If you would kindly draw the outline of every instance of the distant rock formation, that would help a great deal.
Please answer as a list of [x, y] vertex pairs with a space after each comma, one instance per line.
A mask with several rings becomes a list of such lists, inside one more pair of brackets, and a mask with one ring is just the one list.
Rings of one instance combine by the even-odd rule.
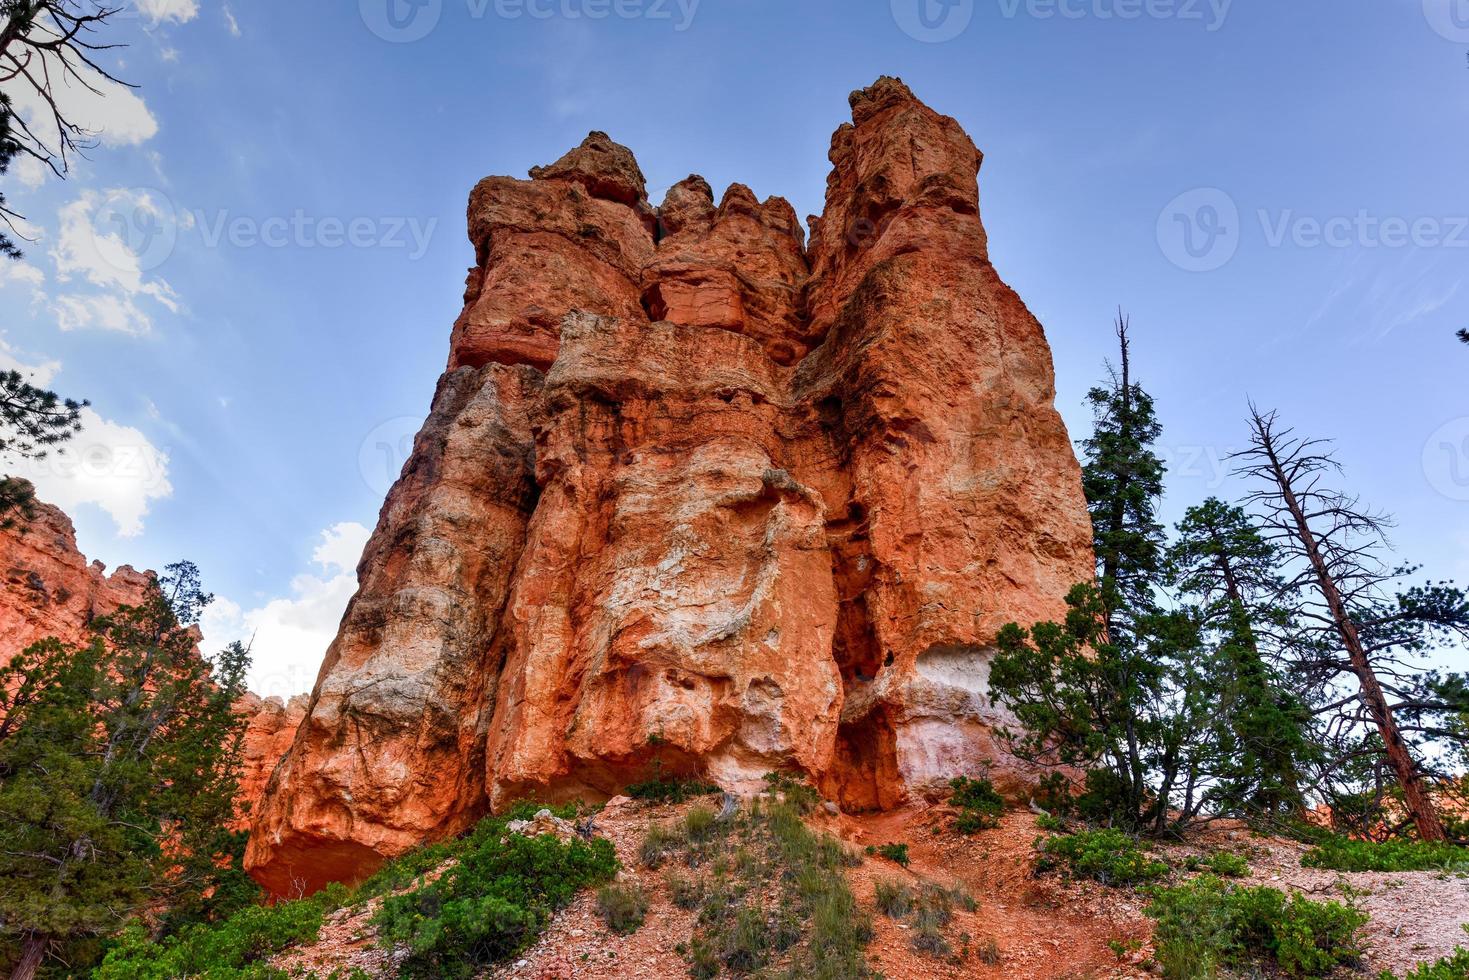
[[[38, 502], [33, 519], [17, 521], [10, 529], [0, 529], [0, 574], [3, 578], [3, 591], [0, 595], [0, 662], [6, 662], [39, 640], [51, 637], [79, 646], [93, 641], [92, 620], [115, 612], [119, 606], [141, 604], [156, 573], [140, 572], [125, 564], [108, 575], [102, 561], [88, 562], [78, 549], [73, 523], [58, 507]], [[289, 703], [248, 694], [235, 704], [235, 711], [249, 719], [244, 740], [240, 798], [243, 813], [248, 814], [258, 800], [273, 768], [288, 747], [307, 706], [305, 695], [292, 698]]]
[[246, 862], [258, 880], [276, 891], [358, 877], [419, 842], [463, 830], [487, 810], [524, 796], [605, 798], [655, 770], [698, 772], [736, 791], [778, 768], [802, 771], [847, 809], [886, 808], [988, 765], [1000, 779], [1019, 772], [991, 737], [1000, 715], [986, 693], [991, 646], [1000, 625], [1059, 615], [1067, 588], [1091, 575], [1090, 527], [1074, 453], [1054, 403], [1052, 360], [1041, 327], [990, 265], [975, 184], [981, 156], [957, 123], [921, 104], [899, 80], [886, 78], [851, 96], [853, 119], [834, 134], [824, 216], [811, 219], [809, 244], [790, 204], [734, 184], [717, 204], [707, 181], [691, 175], [652, 208], [634, 156], [600, 132], [528, 180], [488, 177], [472, 191], [467, 219], [476, 257], [432, 410], [362, 558], [359, 589], [323, 665], [307, 714], [262, 801]]
[[6, 661], [39, 640], [50, 637], [78, 645], [92, 641], [90, 625], [94, 618], [114, 612], [119, 605], [135, 605], [142, 601], [154, 574], [123, 565], [109, 576], [102, 561], [89, 562], [78, 550], [73, 523], [58, 507], [38, 502], [33, 520], [19, 520], [10, 529], [0, 529], [0, 571], [4, 591], [0, 601], [0, 661]]

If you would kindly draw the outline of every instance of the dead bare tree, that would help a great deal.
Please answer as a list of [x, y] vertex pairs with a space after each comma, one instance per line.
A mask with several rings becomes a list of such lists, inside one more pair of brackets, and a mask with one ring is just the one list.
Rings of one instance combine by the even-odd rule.
[[[0, 174], [16, 155], [37, 160], [60, 178], [68, 175], [71, 157], [95, 146], [96, 135], [69, 115], [59, 89], [75, 85], [101, 97], [106, 82], [131, 88], [98, 63], [102, 53], [122, 46], [95, 41], [95, 32], [123, 9], [91, 0], [0, 0], [0, 149]], [[21, 93], [31, 93], [42, 108], [31, 119], [16, 113], [13, 103]], [[15, 235], [15, 220], [23, 217], [7, 207], [0, 195], [0, 216]], [[0, 253], [19, 255], [9, 237], [0, 234]]]
[[1250, 447], [1236, 454], [1240, 473], [1263, 484], [1246, 497], [1263, 522], [1265, 535], [1289, 562], [1284, 589], [1296, 598], [1296, 615], [1320, 641], [1303, 646], [1301, 668], [1329, 678], [1354, 677], [1358, 691], [1318, 710], [1340, 712], [1332, 721], [1337, 725], [1365, 722], [1377, 730], [1388, 763], [1401, 790], [1407, 814], [1423, 841], [1443, 841], [1447, 835], [1425, 784], [1425, 771], [1406, 741], [1388, 694], [1407, 687], [1390, 683], [1402, 664], [1392, 658], [1395, 651], [1413, 649], [1422, 630], [1439, 627], [1464, 634], [1469, 618], [1450, 590], [1435, 604], [1393, 598], [1387, 586], [1408, 570], [1386, 566], [1388, 518], [1365, 509], [1357, 498], [1331, 487], [1327, 478], [1341, 470], [1325, 441], [1300, 437], [1280, 425], [1276, 414], [1250, 405]]

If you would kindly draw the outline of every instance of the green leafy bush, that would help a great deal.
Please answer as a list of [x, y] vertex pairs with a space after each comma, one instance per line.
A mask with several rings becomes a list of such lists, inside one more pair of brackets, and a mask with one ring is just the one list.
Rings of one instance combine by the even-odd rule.
[[907, 868], [911, 861], [908, 844], [904, 843], [890, 843], [874, 846], [869, 846], [866, 850], [868, 854], [878, 856]]
[[1164, 862], [1149, 857], [1134, 838], [1116, 829], [1099, 829], [1048, 838], [1039, 844], [1041, 853], [1036, 869], [1044, 872], [1064, 865], [1073, 875], [1092, 879], [1111, 886], [1136, 884], [1157, 879], [1168, 872], [1168, 867]]
[[1359, 933], [1368, 920], [1367, 914], [1336, 902], [1317, 902], [1271, 888], [1232, 885], [1208, 874], [1176, 886], [1154, 889], [1147, 914], [1158, 921], [1155, 936], [1158, 960], [1169, 980], [1212, 980], [1226, 969], [1264, 963], [1290, 976], [1322, 978], [1340, 966], [1356, 963], [1360, 957]]
[[971, 779], [962, 775], [950, 781], [953, 791], [949, 804], [959, 810], [954, 827], [961, 833], [972, 834], [978, 831], [998, 827], [1004, 808], [1004, 801], [988, 778]]
[[626, 795], [634, 799], [662, 803], [682, 803], [698, 797], [719, 793], [721, 789], [716, 785], [696, 779], [660, 778], [627, 786]]
[[545, 927], [554, 912], [568, 903], [580, 888], [608, 881], [618, 868], [613, 847], [607, 839], [561, 841], [551, 834], [531, 838], [506, 831], [507, 822], [525, 811], [522, 807], [507, 815], [482, 821], [465, 841], [457, 863], [436, 880], [407, 893], [387, 897], [375, 919], [382, 942], [406, 944], [410, 953], [402, 968], [405, 976], [460, 978], [473, 976], [483, 967], [516, 954], [529, 946]]
[[1396, 839], [1383, 842], [1368, 841], [1332, 835], [1323, 839], [1302, 857], [1302, 866], [1350, 872], [1388, 872], [1433, 870], [1452, 871], [1469, 871], [1469, 848], [1443, 843], [1433, 843]]
[[1186, 859], [1185, 867], [1188, 872], [1206, 870], [1222, 878], [1235, 878], [1248, 877], [1250, 873], [1249, 861], [1241, 855], [1224, 851], [1217, 851], [1205, 857], [1191, 856]]
[[190, 926], [177, 936], [157, 941], [150, 939], [143, 928], [135, 924], [124, 930], [93, 975], [98, 980], [172, 980], [179, 977], [192, 977], [207, 980], [284, 980], [286, 973], [268, 966], [266, 959], [288, 947], [315, 940], [326, 913], [342, 904], [346, 890], [337, 885], [309, 898], [267, 906], [249, 906], [217, 924]]

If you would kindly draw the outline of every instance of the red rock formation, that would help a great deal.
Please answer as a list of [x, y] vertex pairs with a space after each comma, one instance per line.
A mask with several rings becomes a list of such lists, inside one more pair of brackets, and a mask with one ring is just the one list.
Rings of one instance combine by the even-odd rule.
[[234, 703], [236, 713], [248, 719], [243, 741], [238, 797], [242, 803], [240, 829], [248, 828], [254, 810], [276, 765], [291, 745], [296, 730], [306, 712], [308, 699], [305, 695], [298, 695], [286, 700], [275, 696], [263, 698], [251, 692]]
[[[0, 530], [0, 573], [3, 577], [3, 591], [0, 595], [0, 662], [6, 662], [34, 643], [50, 636], [78, 646], [92, 641], [90, 625], [94, 618], [112, 613], [120, 606], [142, 603], [156, 574], [122, 566], [109, 575], [100, 561], [88, 562], [78, 549], [72, 522], [58, 507], [38, 503], [34, 518]], [[276, 763], [288, 747], [307, 706], [303, 695], [287, 703], [250, 694], [235, 704], [235, 710], [249, 719], [245, 733], [240, 797], [245, 814], [253, 810]]]
[[111, 613], [120, 605], [141, 603], [154, 573], [137, 571], [125, 564], [109, 575], [101, 561], [89, 563], [77, 548], [73, 523], [59, 508], [38, 502], [32, 521], [18, 521], [10, 529], [0, 529], [0, 573], [3, 577], [3, 594], [0, 598], [0, 659], [5, 661], [39, 640], [52, 636], [69, 643], [82, 644], [92, 640], [89, 625], [94, 618]]
[[886, 807], [986, 765], [1014, 772], [989, 734], [1000, 716], [986, 695], [990, 645], [1001, 624], [1057, 615], [1068, 587], [1091, 574], [1090, 531], [1076, 461], [1054, 403], [1051, 357], [1040, 326], [989, 264], [975, 186], [980, 155], [956, 122], [919, 103], [899, 80], [887, 79], [852, 95], [853, 123], [836, 131], [825, 210], [807, 246], [790, 205], [731, 186], [718, 206], [702, 177], [685, 179], [653, 210], [633, 155], [599, 133], [527, 182], [492, 176], [471, 194], [468, 226], [477, 257], [432, 412], [363, 556], [360, 587], [324, 664], [307, 714], [261, 805], [246, 863], [267, 888], [358, 877], [420, 841], [462, 830], [484, 811], [522, 795], [605, 797], [659, 765], [704, 773], [731, 789], [750, 785], [773, 768], [801, 769], [848, 808]]

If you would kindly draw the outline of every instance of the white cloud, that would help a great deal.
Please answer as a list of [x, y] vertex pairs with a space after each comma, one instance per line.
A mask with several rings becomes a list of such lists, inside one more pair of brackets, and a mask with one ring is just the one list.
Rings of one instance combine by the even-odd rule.
[[127, 296], [65, 294], [56, 297], [52, 303], [52, 312], [56, 316], [59, 329], [66, 331], [85, 329], [99, 329], [143, 337], [152, 331], [152, 319]]
[[236, 639], [253, 642], [249, 687], [258, 694], [288, 696], [309, 691], [328, 647], [335, 636], [347, 604], [357, 588], [355, 566], [371, 533], [366, 527], [353, 521], [334, 525], [322, 532], [312, 557], [320, 572], [299, 574], [291, 581], [291, 596], [271, 599], [255, 609], [244, 610], [238, 602], [219, 597], [205, 612], [201, 622], [206, 650], [211, 652]]
[[33, 287], [40, 287], [45, 281], [45, 275], [41, 270], [26, 262], [6, 259], [0, 259], [0, 288], [11, 283], [27, 284]]
[[195, 18], [198, 13], [198, 0], [138, 0], [138, 6], [141, 13], [148, 18], [153, 26], [166, 21], [185, 23]]
[[[133, 146], [145, 142], [157, 133], [158, 124], [143, 100], [130, 89], [110, 80], [84, 65], [75, 66], [80, 78], [73, 78], [55, 55], [48, 54], [42, 56], [26, 70], [39, 79], [44, 72], [49, 72], [52, 94], [63, 116], [108, 147]], [[45, 146], [53, 150], [59, 147], [60, 135], [49, 107], [31, 85], [17, 79], [9, 88], [15, 110]]]
[[227, 29], [232, 36], [236, 38], [241, 37], [241, 29], [236, 18], [228, 4], [225, 4], [222, 9], [222, 13], [226, 24]]
[[146, 274], [168, 258], [178, 235], [172, 204], [157, 191], [133, 189], [112, 189], [104, 194], [90, 190], [60, 209], [57, 241], [50, 251], [59, 283], [69, 283], [78, 278], [105, 291], [91, 294], [71, 292], [56, 296], [52, 307], [62, 330], [96, 328], [138, 335], [150, 333], [152, 323], [150, 314], [138, 305], [137, 298], [144, 295], [174, 313], [180, 309], [178, 295], [166, 280]]
[[19, 372], [32, 384], [42, 387], [49, 386], [52, 380], [62, 367], [60, 361], [47, 361], [38, 365], [30, 364], [21, 361], [13, 348], [0, 336], [0, 370], [14, 370]]
[[21, 459], [6, 467], [9, 474], [26, 478], [34, 483], [39, 497], [71, 514], [84, 504], [99, 507], [110, 516], [120, 537], [135, 537], [141, 533], [152, 501], [171, 497], [173, 488], [168, 478], [169, 457], [137, 429], [103, 418], [89, 407], [81, 410], [82, 431], [42, 459]]
[[22, 156], [15, 166], [15, 175], [22, 185], [30, 189], [35, 189], [41, 186], [46, 180], [50, 172], [42, 162], [30, 156]]

